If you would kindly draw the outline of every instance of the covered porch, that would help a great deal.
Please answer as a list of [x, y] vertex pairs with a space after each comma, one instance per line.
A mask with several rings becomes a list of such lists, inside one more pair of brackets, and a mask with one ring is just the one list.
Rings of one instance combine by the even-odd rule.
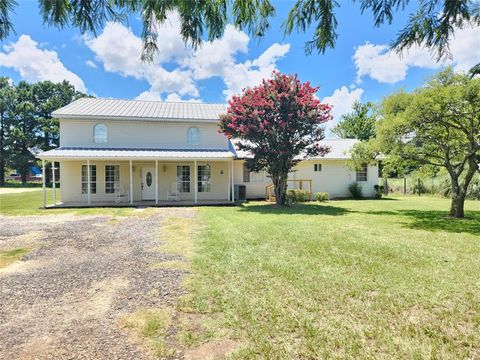
[[60, 199], [56, 198], [56, 191], [53, 191], [51, 202], [47, 200], [45, 180], [43, 186], [43, 208], [101, 207], [123, 207], [232, 205], [235, 201], [233, 161], [233, 155], [230, 151], [160, 150], [143, 149], [139, 150], [101, 149], [66, 149], [59, 148], [38, 155], [42, 162], [43, 179], [45, 179], [46, 161], [52, 162], [52, 186], [54, 190], [58, 181], [55, 177], [55, 170], [59, 169], [60, 177]]

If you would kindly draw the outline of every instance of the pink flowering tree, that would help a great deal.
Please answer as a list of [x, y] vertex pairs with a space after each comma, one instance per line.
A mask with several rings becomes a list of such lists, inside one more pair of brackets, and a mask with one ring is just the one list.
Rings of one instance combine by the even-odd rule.
[[320, 102], [315, 96], [317, 90], [308, 83], [301, 83], [297, 76], [285, 75], [274, 71], [270, 79], [264, 79], [261, 84], [253, 88], [244, 89], [240, 96], [234, 96], [229, 102], [227, 113], [221, 117], [220, 130], [230, 138], [239, 140], [237, 145], [239, 149], [249, 152], [253, 157], [246, 159], [249, 170], [256, 171], [266, 170], [273, 182], [277, 204], [285, 204], [288, 174], [301, 159], [327, 153], [330, 149], [319, 146], [318, 142], [324, 138], [324, 129], [322, 124], [331, 119], [331, 106]]

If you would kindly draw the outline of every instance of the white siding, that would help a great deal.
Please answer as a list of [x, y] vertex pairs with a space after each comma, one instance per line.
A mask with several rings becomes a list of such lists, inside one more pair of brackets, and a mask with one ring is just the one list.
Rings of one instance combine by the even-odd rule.
[[[300, 163], [296, 166], [295, 171], [291, 173], [289, 179], [297, 179], [312, 180], [312, 193], [325, 192], [329, 193], [330, 198], [341, 198], [350, 197], [351, 195], [348, 189], [349, 185], [356, 180], [356, 173], [348, 168], [346, 160], [307, 160]], [[246, 186], [247, 198], [265, 198], [266, 186], [272, 183], [267, 179], [262, 183], [243, 183], [243, 160], [236, 160], [234, 168], [235, 184], [241, 184]], [[365, 197], [370, 197], [374, 196], [374, 187], [378, 182], [378, 166], [368, 166], [367, 182], [360, 182]], [[314, 164], [322, 164], [322, 171], [318, 172], [314, 172]]]
[[[350, 197], [351, 195], [348, 189], [349, 185], [356, 180], [356, 173], [348, 168], [346, 160], [307, 160], [298, 164], [292, 176], [293, 179], [312, 179], [312, 187], [313, 193], [320, 192], [325, 192], [329, 193], [330, 198], [335, 198]], [[364, 197], [370, 197], [374, 196], [374, 187], [378, 182], [378, 170], [377, 166], [368, 166], [367, 182], [358, 182], [362, 187]], [[322, 169], [319, 173], [314, 171], [314, 164], [322, 164]]]
[[[87, 202], [87, 194], [81, 194], [81, 165], [86, 163], [86, 161], [61, 161], [61, 198], [63, 203], [76, 202]], [[115, 201], [115, 194], [105, 194], [105, 165], [120, 165], [120, 186], [124, 189], [125, 193], [129, 192], [130, 187], [129, 182], [129, 161], [90, 161], [90, 165], [97, 165], [97, 193], [90, 196], [93, 203], [97, 201]], [[198, 200], [226, 200], [229, 195], [229, 169], [230, 162], [208, 162], [211, 166], [211, 192], [206, 192], [198, 193]], [[159, 162], [158, 168], [159, 200], [166, 200], [167, 192], [170, 188], [172, 183], [176, 183], [176, 165], [191, 165], [191, 178], [190, 193], [180, 193], [180, 200], [194, 200], [194, 162]], [[133, 162], [133, 201], [141, 201], [141, 181], [142, 167], [150, 167], [155, 169], [155, 162]], [[203, 165], [207, 162], [197, 162], [197, 165]]]
[[[112, 147], [123, 148], [153, 148], [176, 149], [228, 149], [228, 143], [227, 139], [223, 134], [219, 134], [217, 124], [210, 123], [160, 122], [135, 120], [131, 121], [91, 120], [65, 120], [60, 120], [60, 146], [65, 147], [86, 147], [99, 148], [104, 147], [108, 148]], [[95, 125], [101, 123], [107, 125], [108, 131], [108, 139], [107, 143], [97, 144], [93, 142], [93, 129]], [[200, 132], [200, 144], [195, 146], [188, 145], [187, 140], [187, 132], [189, 127], [197, 127]]]

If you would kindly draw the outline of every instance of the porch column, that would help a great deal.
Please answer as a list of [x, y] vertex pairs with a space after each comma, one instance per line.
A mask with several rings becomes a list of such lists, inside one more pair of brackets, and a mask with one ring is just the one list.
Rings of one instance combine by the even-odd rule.
[[51, 167], [52, 173], [52, 182], [53, 200], [53, 205], [56, 205], [56, 192], [55, 175], [55, 161], [52, 161], [52, 169]]
[[233, 203], [235, 201], [234, 188], [234, 172], [233, 159], [231, 162], [231, 199]]
[[130, 185], [130, 204], [134, 205], [133, 204], [133, 175], [132, 164], [132, 160], [130, 160], [129, 163], [129, 167]]
[[194, 202], [197, 203], [197, 194], [198, 190], [197, 169], [197, 162], [195, 159], [194, 164]]
[[92, 204], [91, 203], [91, 175], [90, 162], [91, 161], [87, 160], [87, 197], [88, 205]]
[[42, 159], [42, 181], [43, 199], [43, 207], [45, 210], [46, 206], [46, 176], [45, 161], [46, 160]]
[[158, 175], [158, 160], [156, 160], [156, 168], [155, 185], [155, 204], [158, 204], [158, 180], [159, 182]]

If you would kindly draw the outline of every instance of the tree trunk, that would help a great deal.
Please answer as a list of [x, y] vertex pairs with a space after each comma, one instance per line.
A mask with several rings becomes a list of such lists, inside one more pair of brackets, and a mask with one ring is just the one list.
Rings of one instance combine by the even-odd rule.
[[471, 181], [474, 175], [477, 170], [477, 165], [475, 157], [472, 156], [468, 161], [469, 165], [468, 171], [462, 184], [459, 183], [459, 176], [456, 176], [450, 173], [451, 178], [452, 190], [452, 199], [450, 211], [449, 216], [456, 218], [464, 218], [464, 205], [467, 192]]
[[0, 186], [4, 186], [5, 184], [5, 160], [4, 156], [3, 149], [1, 150], [0, 159]]
[[0, 114], [0, 186], [4, 186], [5, 184], [5, 168], [6, 164], [5, 157], [5, 147], [4, 143], [5, 135], [4, 126], [5, 128], [5, 122], [3, 114], [4, 113]]
[[286, 202], [286, 196], [287, 184], [286, 177], [282, 175], [278, 176], [276, 176], [272, 178], [272, 183], [273, 181], [275, 195], [276, 199], [276, 203], [280, 205], [284, 205]]
[[464, 209], [465, 195], [463, 194], [458, 194], [452, 196], [451, 206], [449, 214], [450, 217], [459, 218], [464, 218]]

